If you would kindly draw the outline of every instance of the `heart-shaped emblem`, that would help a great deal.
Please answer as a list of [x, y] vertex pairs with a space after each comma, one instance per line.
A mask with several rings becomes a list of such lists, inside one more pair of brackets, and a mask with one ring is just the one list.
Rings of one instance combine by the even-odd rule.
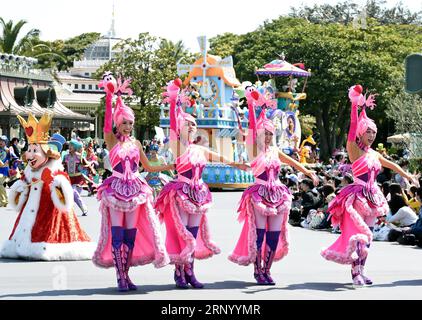
[[26, 135], [30, 137], [31, 135], [32, 137], [33, 131], [33, 127], [29, 127], [25, 128]]

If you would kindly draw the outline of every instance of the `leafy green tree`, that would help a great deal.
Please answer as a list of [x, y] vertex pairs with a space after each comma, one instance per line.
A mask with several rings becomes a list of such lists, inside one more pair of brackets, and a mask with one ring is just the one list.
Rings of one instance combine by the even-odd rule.
[[130, 85], [133, 91], [133, 96], [124, 98], [132, 106], [136, 115], [137, 136], [141, 138], [147, 129], [151, 129], [159, 124], [159, 115], [163, 89], [166, 83], [177, 76], [176, 62], [187, 63], [192, 62], [192, 55], [185, 50], [180, 50], [180, 48], [184, 48], [181, 42], [172, 45], [170, 41], [150, 35], [149, 33], [140, 33], [137, 39], [127, 39], [118, 44], [117, 48], [121, 50], [114, 59], [101, 67], [97, 72], [97, 77], [100, 78], [104, 71], [110, 71], [117, 76], [120, 75], [124, 78], [130, 78], [132, 81]]
[[[312, 70], [312, 76], [308, 81], [306, 90], [308, 97], [300, 108], [302, 114], [310, 114], [316, 117], [317, 130], [319, 134], [319, 145], [321, 149], [321, 156], [324, 160], [331, 154], [332, 150], [344, 144], [349, 124], [350, 104], [347, 97], [347, 90], [352, 84], [361, 83], [366, 90], [379, 93], [377, 97], [377, 108], [373, 111], [368, 111], [368, 115], [377, 121], [378, 129], [378, 140], [385, 141], [390, 125], [385, 115], [385, 110], [391, 100], [403, 89], [397, 85], [397, 79], [403, 79], [403, 61], [408, 54], [419, 50], [422, 37], [422, 27], [414, 25], [381, 25], [376, 19], [368, 19], [366, 29], [354, 28], [352, 23], [346, 25], [337, 23], [317, 24], [311, 23], [303, 19], [281, 17], [264, 24], [255, 31], [242, 35], [239, 42], [233, 42], [233, 52], [237, 77], [243, 81], [256, 81], [255, 69], [278, 57], [281, 52], [285, 53], [287, 62], [302, 62]], [[287, 82], [286, 78], [276, 77], [278, 89]], [[303, 83], [303, 79], [300, 79], [298, 89]]]
[[419, 96], [405, 93], [404, 90], [392, 99], [386, 109], [386, 113], [387, 117], [394, 121], [395, 133], [422, 133], [422, 98]]
[[292, 7], [289, 16], [296, 18], [302, 18], [312, 23], [320, 24], [321, 23], [341, 23], [346, 25], [354, 21], [358, 15], [363, 13], [368, 18], [373, 18], [382, 24], [421, 24], [422, 21], [421, 12], [413, 13], [400, 2], [391, 8], [385, 8], [386, 0], [367, 0], [366, 4], [361, 7], [357, 3], [345, 1], [334, 5], [326, 4], [316, 4], [312, 7], [304, 5], [298, 8]]
[[177, 62], [181, 59], [183, 59], [188, 55], [188, 51], [185, 47], [182, 40], [180, 40], [175, 43], [170, 40], [164, 39], [162, 39], [160, 45], [160, 50], [163, 50], [163, 52], [169, 52]]
[[235, 56], [235, 49], [236, 47], [242, 39], [242, 36], [231, 33], [225, 33], [209, 40], [210, 44], [210, 49], [209, 53], [212, 54], [217, 55], [223, 58], [229, 56]]
[[67, 70], [72, 67], [75, 60], [80, 60], [88, 46], [97, 41], [100, 37], [100, 33], [94, 32], [84, 33], [66, 40], [57, 40], [50, 42], [48, 41], [40, 42], [43, 46], [35, 50], [31, 55], [33, 56], [38, 55], [39, 65], [42, 68], [52, 68], [60, 71]]
[[357, 4], [344, 1], [345, 2], [334, 4], [336, 5], [324, 4], [320, 5], [316, 4], [312, 7], [304, 5], [298, 8], [291, 7], [290, 17], [298, 18], [302, 18], [312, 23], [318, 24], [319, 23], [338, 23], [347, 24], [353, 21], [354, 18], [358, 12], [359, 9]]
[[2, 18], [0, 16], [0, 25], [2, 29], [2, 32], [0, 36], [0, 51], [6, 53], [19, 55], [31, 46], [34, 40], [38, 40], [40, 34], [40, 30], [36, 29], [32, 29], [19, 39], [20, 34], [23, 26], [28, 22], [24, 20], [20, 20], [15, 25], [11, 19], [7, 22]]

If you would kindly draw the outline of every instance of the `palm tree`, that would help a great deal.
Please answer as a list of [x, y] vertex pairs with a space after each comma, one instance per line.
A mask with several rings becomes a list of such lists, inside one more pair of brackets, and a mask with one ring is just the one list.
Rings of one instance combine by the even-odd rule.
[[182, 40], [180, 40], [175, 43], [170, 40], [164, 39], [163, 39], [160, 45], [160, 48], [172, 53], [173, 56], [176, 61], [180, 60], [182, 58], [186, 57], [186, 55], [188, 51], [185, 47]]
[[32, 47], [32, 40], [38, 39], [41, 30], [36, 29], [32, 29], [24, 36], [18, 41], [18, 37], [22, 27], [28, 22], [24, 20], [20, 20], [15, 25], [12, 20], [5, 22], [3, 18], [0, 17], [0, 24], [2, 28], [2, 34], [0, 34], [0, 51], [5, 53], [14, 54], [19, 54], [28, 49], [28, 47]]

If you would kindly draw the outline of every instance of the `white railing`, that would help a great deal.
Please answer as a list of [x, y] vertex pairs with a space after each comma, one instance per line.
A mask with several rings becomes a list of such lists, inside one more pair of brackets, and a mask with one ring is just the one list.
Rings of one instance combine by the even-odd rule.
[[0, 73], [5, 76], [9, 76], [13, 77], [22, 76], [26, 78], [29, 76], [33, 76], [35, 78], [44, 80], [49, 81], [53, 81], [53, 78], [51, 74], [47, 71], [39, 69], [33, 69], [30, 67], [23, 65], [17, 65], [4, 63], [0, 63]]

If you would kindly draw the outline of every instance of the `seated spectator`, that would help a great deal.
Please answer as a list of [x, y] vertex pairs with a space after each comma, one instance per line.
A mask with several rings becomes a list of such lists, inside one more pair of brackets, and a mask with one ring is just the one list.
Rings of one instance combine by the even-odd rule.
[[387, 201], [389, 201], [391, 200], [393, 195], [398, 195], [403, 197], [406, 203], [408, 202], [408, 199], [401, 186], [397, 183], [391, 183], [389, 189], [389, 193], [386, 197]]
[[[399, 184], [402, 188], [403, 189], [407, 189], [409, 186], [409, 181], [400, 175], [399, 174], [395, 174], [394, 178], [395, 182]], [[405, 159], [400, 159], [400, 160], [398, 163], [398, 164], [404, 171], [408, 171], [409, 161]]]
[[[422, 247], [422, 207], [419, 212], [419, 215], [417, 220], [414, 225], [409, 228], [404, 230], [403, 233], [403, 238], [405, 238], [411, 236], [415, 238], [415, 243], [420, 247]], [[422, 202], [422, 188], [419, 188], [416, 193], [416, 197], [417, 201]]]
[[390, 192], [390, 182], [386, 181], [385, 181], [382, 183], [381, 190], [383, 193], [386, 198]]
[[345, 174], [341, 180], [340, 187], [344, 187], [352, 183], [353, 183], [354, 180], [352, 175], [348, 173], [346, 174]]
[[301, 196], [302, 199], [301, 206], [302, 211], [301, 215], [304, 219], [305, 218], [307, 217], [310, 210], [313, 209], [317, 209], [319, 205], [321, 198], [320, 200], [319, 194], [315, 194], [313, 190], [314, 189], [314, 185], [312, 181], [312, 180], [305, 178], [307, 179], [303, 179], [300, 183], [300, 190], [302, 191]]
[[406, 228], [409, 228], [415, 224], [417, 220], [417, 216], [411, 208], [407, 206], [405, 199], [400, 195], [395, 194], [391, 196], [391, 200], [388, 202], [390, 209], [390, 211], [387, 216], [383, 219], [380, 220], [385, 223], [387, 228], [391, 229], [388, 233], [387, 241], [397, 241], [398, 239]]
[[392, 223], [400, 227], [409, 227], [413, 225], [416, 221], [417, 217], [414, 211], [407, 205], [405, 200], [402, 196], [398, 195], [393, 195], [389, 203], [390, 211], [386, 218], [387, 223]]
[[318, 225], [313, 228], [315, 229], [326, 229], [330, 227], [331, 223], [329, 217], [330, 214], [327, 212], [328, 206], [331, 200], [335, 198], [335, 191], [333, 186], [329, 184], [325, 184], [321, 189], [321, 191], [323, 199], [323, 203], [322, 207], [318, 209], [318, 211], [323, 213], [323, 218]]
[[391, 169], [385, 168], [386, 167], [381, 167], [380, 173], [378, 174], [377, 179], [376, 179], [378, 183], [382, 184], [391, 180], [392, 176], [392, 174]]
[[333, 177], [335, 189], [336, 194], [340, 191], [343, 186], [341, 185], [343, 180], [342, 178], [335, 176], [337, 177]]
[[408, 204], [410, 208], [411, 208], [416, 212], [414, 213], [419, 213], [420, 208], [421, 206], [421, 202], [420, 202], [416, 199], [416, 195], [418, 188], [415, 186], [411, 186], [409, 190], [410, 200], [409, 198]]
[[290, 189], [292, 193], [298, 192], [299, 190], [298, 185], [299, 181], [297, 175], [293, 174], [287, 174], [286, 177], [286, 186]]

